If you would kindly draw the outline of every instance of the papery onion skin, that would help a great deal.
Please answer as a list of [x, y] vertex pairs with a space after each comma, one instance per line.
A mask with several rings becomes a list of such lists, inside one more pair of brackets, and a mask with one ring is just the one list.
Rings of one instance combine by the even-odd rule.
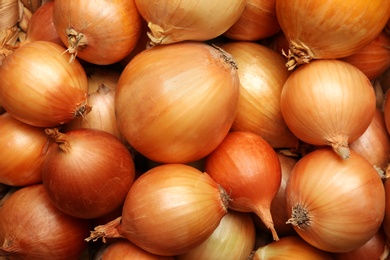
[[239, 78], [233, 63], [225, 53], [204, 43], [192, 42], [184, 42], [172, 44], [155, 46], [142, 52], [132, 59], [122, 73], [117, 86], [115, 99], [116, 109], [116, 116], [121, 133], [132, 147], [144, 156], [156, 162], [171, 163], [186, 163], [198, 160], [204, 157], [214, 149], [223, 139], [230, 129], [236, 115], [239, 92]]
[[303, 240], [298, 236], [289, 236], [281, 238], [279, 241], [272, 242], [264, 246], [260, 247], [255, 251], [252, 259], [255, 260], [287, 260], [294, 259], [301, 259], [332, 260], [333, 256], [328, 252], [323, 251], [314, 247]]
[[11, 259], [48, 260], [75, 260], [80, 258], [87, 245], [83, 240], [90, 226], [89, 222], [81, 219], [74, 218], [59, 211], [50, 201], [46, 193], [42, 184], [37, 184], [26, 186], [16, 191], [8, 198], [0, 209], [0, 249], [0, 255], [5, 255]]
[[307, 143], [318, 146], [325, 145], [331, 145], [334, 151], [344, 159], [349, 158], [349, 143], [354, 141], [365, 132], [372, 120], [376, 109], [376, 101], [374, 89], [368, 79], [362, 72], [352, 65], [342, 61], [336, 60], [317, 60], [300, 67], [292, 73], [286, 81], [281, 94], [281, 110], [285, 121], [290, 130], [301, 140]]
[[230, 39], [242, 41], [255, 41], [267, 38], [277, 33], [281, 30], [276, 15], [276, 0], [247, 0], [244, 10], [239, 18], [224, 34], [224, 36]]
[[200, 245], [183, 255], [176, 256], [176, 260], [187, 260], [210, 259], [227, 259], [246, 260], [253, 250], [254, 248], [256, 232], [254, 224], [250, 214], [229, 210], [228, 214], [223, 217], [219, 225], [210, 236], [209, 238]]
[[286, 64], [290, 69], [294, 68], [295, 64], [303, 64], [308, 62], [312, 59], [332, 59], [345, 57], [354, 54], [374, 40], [383, 29], [388, 21], [390, 14], [390, 2], [386, 0], [370, 1], [363, 0], [353, 1], [334, 0], [322, 1], [310, 1], [300, 0], [296, 1], [284, 0], [276, 0], [276, 11], [279, 24], [290, 43], [290, 52], [295, 56], [291, 57], [291, 63]]
[[135, 173], [135, 166], [131, 155], [124, 144], [112, 135], [101, 130], [83, 128], [63, 133], [58, 132], [58, 129], [46, 129], [46, 133], [52, 138], [54, 143], [51, 145], [44, 159], [42, 173], [42, 182], [51, 200], [56, 207], [67, 214], [75, 217], [88, 219], [97, 218], [109, 213], [122, 205], [131, 186], [134, 181]]
[[234, 131], [229, 133], [217, 148], [205, 158], [205, 171], [228, 192], [232, 200], [229, 205], [231, 209], [242, 212], [254, 212], [271, 232], [274, 240], [278, 240], [278, 235], [274, 228], [272, 217], [270, 212], [271, 202], [278, 191], [281, 181], [281, 166], [275, 151], [262, 137], [251, 132], [239, 131]]
[[231, 42], [221, 45], [222, 48], [233, 56], [239, 68], [238, 73], [240, 81], [240, 92], [236, 117], [232, 126], [232, 131], [251, 131], [261, 136], [274, 148], [298, 147], [298, 138], [290, 131], [285, 122], [280, 109], [280, 96], [284, 84], [290, 74], [284, 67], [285, 59], [277, 53], [264, 46], [254, 42]]
[[153, 45], [162, 44], [167, 44], [191, 40], [196, 41], [203, 41], [210, 40], [221, 35], [231, 27], [239, 18], [245, 7], [245, 0], [239, 0], [211, 1], [206, 0], [196, 1], [181, 1], [161, 0], [157, 1], [145, 0], [135, 0], [138, 9], [140, 14], [148, 24], [150, 31], [149, 36]]
[[119, 61], [129, 54], [135, 46], [139, 38], [141, 30], [141, 18], [135, 5], [134, 0], [124, 1], [108, 1], [104, 0], [94, 1], [70, 0], [63, 0], [61, 1], [54, 1], [53, 21], [57, 31], [62, 41], [68, 48], [69, 53], [93, 64], [104, 65], [112, 64]]
[[87, 78], [84, 69], [77, 60], [73, 63], [69, 65], [69, 55], [64, 53], [65, 49], [55, 43], [44, 41], [35, 41], [21, 47], [14, 51], [12, 55], [3, 60], [3, 64], [0, 68], [0, 101], [5, 110], [12, 116], [25, 123], [40, 127], [51, 127], [66, 123], [88, 112], [90, 108], [86, 105], [88, 87]]
[[296, 232], [308, 243], [322, 250], [337, 253], [349, 252], [365, 244], [379, 229], [384, 218], [385, 208], [385, 190], [381, 179], [371, 164], [362, 156], [351, 150], [351, 157], [347, 160], [343, 160], [329, 148], [320, 148], [301, 158], [294, 167], [286, 187], [286, 210], [291, 217], [287, 223], [293, 224]]
[[41, 174], [44, 157], [50, 143], [44, 131], [44, 129], [25, 124], [12, 117], [8, 113], [0, 114], [0, 145], [2, 148], [0, 151], [0, 183], [1, 183], [13, 186], [25, 186], [41, 182]]
[[222, 219], [227, 213], [229, 198], [226, 192], [209, 176], [190, 166], [182, 164], [165, 164], [151, 169], [140, 176], [134, 183], [130, 189], [123, 206], [122, 217], [112, 221], [104, 225], [95, 227], [87, 241], [104, 238], [125, 238], [141, 248], [151, 253], [166, 256], [173, 256], [185, 253], [207, 239], [217, 227]]

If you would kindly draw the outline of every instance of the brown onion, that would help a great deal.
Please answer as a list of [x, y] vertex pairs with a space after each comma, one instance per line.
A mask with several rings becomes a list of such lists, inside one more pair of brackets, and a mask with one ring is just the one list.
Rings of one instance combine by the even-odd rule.
[[42, 184], [37, 184], [24, 187], [16, 191], [8, 198], [0, 209], [0, 249], [0, 255], [9, 257], [9, 259], [50, 260], [76, 260], [80, 258], [87, 245], [83, 240], [86, 235], [90, 226], [88, 221], [83, 220], [72, 217], [58, 210], [50, 201], [46, 193]]
[[343, 1], [345, 0], [330, 0], [326, 1], [320, 0], [309, 1], [303, 0], [276, 0], [276, 12], [279, 23], [290, 44], [290, 48], [287, 56], [289, 60], [286, 65], [289, 69], [293, 69], [297, 65], [307, 63], [312, 59], [330, 59], [346, 57], [355, 53], [367, 45], [378, 36], [385, 26], [390, 16], [390, 1], [386, 0], [369, 1], [363, 0]]
[[239, 92], [239, 80], [234, 62], [227, 53], [203, 43], [193, 42], [184, 42], [174, 44], [154, 46], [134, 57], [121, 74], [117, 87], [115, 100], [116, 110], [116, 116], [120, 131], [130, 145], [144, 156], [156, 162], [171, 163], [186, 163], [201, 159], [213, 150], [219, 144], [229, 131], [236, 115]]
[[390, 34], [388, 34], [383, 30], [376, 38], [365, 47], [354, 54], [341, 59], [342, 60], [349, 63], [353, 65], [359, 69], [371, 80], [375, 79], [381, 75], [385, 71], [390, 67]]
[[86, 74], [80, 63], [76, 61], [70, 65], [68, 61], [69, 56], [62, 47], [54, 43], [45, 41], [34, 41], [19, 48], [14, 52], [3, 60], [3, 64], [0, 68], [0, 101], [5, 110], [12, 116], [25, 123], [41, 127], [53, 127], [70, 121], [89, 112], [90, 108], [86, 103], [87, 99], [88, 86]]
[[230, 208], [241, 212], [253, 212], [262, 220], [265, 225], [272, 233], [274, 240], [278, 240], [278, 235], [274, 228], [272, 217], [270, 212], [271, 202], [275, 196], [280, 186], [281, 180], [281, 166], [275, 151], [263, 138], [258, 135], [251, 132], [239, 131], [235, 131], [229, 133], [217, 148], [206, 157], [205, 166], [205, 171], [219, 184], [227, 191], [232, 200], [229, 205]]
[[323, 251], [316, 248], [306, 242], [299, 237], [295, 236], [289, 236], [281, 238], [279, 241], [272, 242], [264, 246], [260, 247], [255, 251], [253, 255], [252, 260], [271, 260], [275, 259], [280, 260], [303, 259], [308, 260], [312, 259], [319, 260], [331, 260], [333, 259], [332, 255], [328, 252]]
[[347, 160], [343, 160], [329, 148], [320, 148], [306, 155], [297, 162], [292, 171], [286, 187], [286, 208], [290, 218], [287, 223], [292, 224], [296, 232], [308, 243], [324, 251], [339, 253], [352, 251], [368, 242], [379, 229], [384, 218], [385, 208], [385, 191], [381, 179], [372, 165], [362, 156], [351, 150], [351, 157]]
[[3, 147], [0, 151], [0, 183], [15, 186], [25, 186], [41, 182], [41, 174], [43, 162], [45, 155], [50, 143], [43, 129], [23, 123], [12, 117], [7, 113], [0, 115], [0, 147]]
[[53, 21], [58, 34], [64, 44], [68, 47], [68, 51], [72, 57], [71, 61], [77, 56], [82, 59], [91, 63], [102, 65], [112, 64], [119, 61], [128, 55], [134, 48], [139, 38], [141, 30], [141, 19], [133, 0], [127, 1], [110, 1], [100, 0], [96, 1], [68, 0], [62, 0], [60, 1], [54, 1], [53, 17]]
[[223, 0], [211, 1], [207, 0], [189, 1], [182, 1], [160, 0], [157, 2], [149, 0], [135, 0], [138, 9], [140, 14], [148, 24], [150, 31], [149, 35], [152, 45], [173, 43], [190, 40], [201, 41], [210, 40], [222, 34], [230, 28], [239, 18], [245, 7], [245, 0]]
[[369, 80], [359, 69], [348, 63], [338, 60], [317, 60], [303, 66], [294, 71], [286, 81], [281, 94], [281, 109], [285, 122], [290, 129], [298, 138], [307, 143], [318, 146], [323, 145], [330, 145], [338, 155], [345, 159], [349, 157], [349, 143], [354, 141], [365, 132], [372, 120], [376, 109], [376, 100], [374, 90]]
[[227, 38], [235, 40], [244, 41], [255, 41], [267, 38], [277, 33], [281, 30], [276, 15], [276, 0], [247, 0], [245, 7], [240, 17], [224, 34]]
[[254, 224], [250, 214], [230, 210], [222, 219], [218, 226], [210, 236], [202, 244], [182, 255], [176, 257], [177, 260], [188, 260], [211, 259], [224, 259], [247, 260], [254, 248], [256, 233]]
[[260, 44], [252, 42], [232, 42], [221, 45], [222, 48], [233, 56], [239, 68], [238, 73], [240, 84], [240, 91], [236, 118], [232, 126], [232, 130], [247, 131], [253, 132], [263, 137], [273, 148], [294, 147], [298, 146], [298, 140], [296, 136], [291, 133], [283, 118], [280, 107], [280, 99], [282, 88], [290, 73], [285, 69], [284, 60], [282, 56]]
[[50, 147], [45, 157], [42, 172], [42, 181], [49, 196], [54, 205], [65, 213], [78, 218], [95, 218], [100, 217], [114, 210], [122, 204], [134, 180], [135, 174], [135, 166], [131, 155], [124, 144], [112, 135], [106, 132], [99, 130], [83, 128], [62, 133], [55, 129], [46, 129], [46, 132], [54, 142]]
[[95, 227], [87, 241], [93, 240], [118, 237], [126, 238], [136, 245], [149, 252], [158, 255], [171, 256], [183, 254], [205, 241], [214, 231], [227, 211], [229, 200], [227, 193], [209, 176], [190, 166], [182, 164], [165, 164], [154, 168], [141, 175], [134, 183], [130, 189], [123, 207], [122, 216], [104, 225]]

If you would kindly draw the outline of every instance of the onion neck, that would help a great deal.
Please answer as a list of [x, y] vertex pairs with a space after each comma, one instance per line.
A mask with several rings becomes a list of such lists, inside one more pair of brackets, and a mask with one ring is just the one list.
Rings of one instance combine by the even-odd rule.
[[306, 208], [299, 204], [296, 205], [292, 207], [292, 214], [290, 219], [285, 223], [287, 224], [291, 224], [297, 227], [302, 230], [304, 230], [311, 226], [311, 217], [308, 210]]
[[232, 200], [224, 188], [220, 185], [218, 185], [218, 189], [220, 193], [221, 203], [222, 201], [222, 206], [224, 210], [227, 214], [228, 211], [228, 208], [230, 204], [230, 203]]
[[46, 128], [45, 131], [46, 135], [54, 142], [58, 144], [59, 149], [64, 152], [68, 152], [71, 150], [71, 146], [68, 140], [67, 135], [62, 133], [56, 128], [50, 129], [52, 128]]
[[232, 55], [225, 51], [225, 50], [218, 46], [213, 44], [212, 46], [217, 49], [220, 53], [221, 57], [225, 63], [229, 65], [232, 69], [237, 70], [238, 68], [238, 66]]
[[261, 207], [257, 207], [254, 209], [254, 213], [261, 219], [264, 224], [271, 232], [272, 236], [275, 241], [279, 241], [279, 237], [275, 229], [272, 217], [270, 210], [270, 207], [259, 206]]
[[309, 63], [311, 59], [312, 61], [313, 55], [313, 54], [308, 46], [304, 45], [303, 43], [299, 43], [291, 42], [290, 45], [287, 55], [282, 49], [282, 53], [286, 58], [287, 56], [287, 63], [285, 64], [288, 69], [288, 70], [292, 70], [298, 66], [302, 64], [304, 64]]
[[89, 237], [84, 240], [88, 242], [92, 240], [92, 241], [96, 242], [100, 237], [105, 244], [106, 242], [106, 238], [126, 238], [120, 234], [120, 229], [122, 221], [122, 217], [121, 216], [104, 225], [100, 225], [94, 228], [94, 231], [91, 231]]
[[66, 31], [68, 38], [68, 43], [69, 45], [67, 51], [70, 55], [71, 54], [69, 62], [70, 64], [76, 58], [78, 50], [82, 50], [88, 46], [88, 42], [84, 34], [78, 32], [72, 27], [68, 27]]
[[333, 150], [344, 160], [349, 158], [350, 156], [350, 149], [348, 143], [348, 136], [344, 135], [337, 135], [337, 136], [329, 140], [328, 141]]

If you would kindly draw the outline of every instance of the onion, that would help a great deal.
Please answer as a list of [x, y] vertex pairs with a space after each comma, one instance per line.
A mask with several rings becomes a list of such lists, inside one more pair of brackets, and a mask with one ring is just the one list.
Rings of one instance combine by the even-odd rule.
[[2, 148], [0, 151], [0, 183], [15, 186], [25, 186], [41, 182], [41, 173], [44, 157], [49, 145], [49, 141], [44, 131], [44, 129], [25, 124], [11, 117], [8, 113], [0, 114], [0, 145]]
[[58, 210], [50, 201], [41, 183], [24, 187], [14, 192], [4, 203], [0, 210], [0, 250], [0, 255], [5, 256], [10, 259], [49, 260], [74, 260], [79, 259], [83, 252], [87, 247], [87, 243], [83, 243], [83, 239], [88, 232], [90, 225], [88, 221], [75, 218], [65, 214]]
[[292, 171], [286, 187], [286, 202], [288, 214], [292, 217], [286, 222], [293, 225], [296, 232], [308, 243], [324, 251], [339, 253], [348, 252], [354, 250], [368, 242], [379, 229], [384, 218], [385, 208], [385, 191], [381, 179], [371, 164], [362, 156], [351, 150], [351, 157], [347, 160], [343, 160], [329, 148], [320, 148], [306, 155], [296, 163]]
[[96, 218], [104, 215], [114, 210], [121, 205], [124, 201], [128, 191], [134, 180], [135, 172], [135, 168], [133, 160], [125, 145], [112, 135], [103, 131], [83, 128], [77, 130], [69, 131], [64, 134], [59, 132], [58, 129], [46, 129], [46, 132], [54, 142], [50, 147], [44, 159], [42, 173], [42, 181], [49, 196], [54, 205], [64, 212], [72, 216], [80, 218]]
[[226, 192], [209, 176], [190, 166], [182, 164], [165, 164], [151, 169], [139, 177], [131, 187], [123, 207], [122, 216], [104, 225], [95, 227], [87, 241], [99, 239], [121, 237], [126, 238], [134, 244], [151, 253], [166, 256], [171, 256], [183, 254], [205, 241], [214, 231], [218, 226], [223, 216], [227, 214], [227, 209], [229, 198]]
[[390, 95], [390, 91], [387, 91], [384, 100], [383, 109], [384, 117], [386, 128], [389, 134], [390, 134]]
[[281, 109], [285, 122], [290, 129], [298, 138], [307, 143], [314, 145], [330, 145], [334, 150], [338, 154], [344, 159], [349, 158], [349, 143], [354, 141], [365, 132], [372, 120], [376, 109], [376, 102], [375, 93], [370, 82], [364, 74], [354, 66], [342, 61], [336, 60], [317, 60], [299, 68], [291, 74], [285, 83], [281, 95]]
[[245, 7], [240, 17], [224, 34], [227, 38], [240, 41], [255, 41], [267, 38], [277, 33], [281, 30], [276, 15], [276, 0], [247, 0]]
[[209, 237], [209, 238], [200, 245], [185, 254], [176, 257], [177, 260], [182, 260], [215, 259], [226, 259], [247, 260], [254, 248], [256, 233], [254, 224], [250, 214], [230, 210], [222, 219], [219, 225]]
[[230, 129], [236, 115], [239, 92], [239, 80], [234, 62], [227, 53], [203, 43], [193, 42], [184, 42], [174, 44], [155, 46], [138, 54], [128, 65], [122, 73], [117, 86], [115, 99], [116, 111], [116, 116], [120, 131], [130, 145], [144, 156], [156, 162], [171, 163], [187, 163], [201, 159], [211, 152], [223, 139]]
[[39, 8], [42, 4], [42, 0], [20, 0], [20, 1], [23, 5], [25, 7], [32, 13], [35, 13]]
[[376, 109], [373, 119], [366, 131], [356, 140], [349, 145], [351, 149], [358, 153], [364, 157], [382, 174], [384, 173], [384, 169], [386, 168], [390, 161], [390, 136], [387, 130], [384, 119], [384, 114], [380, 109]]
[[390, 67], [390, 35], [383, 30], [376, 38], [365, 47], [354, 54], [341, 59], [342, 60], [349, 63], [353, 65], [359, 69], [371, 80], [375, 79], [381, 75], [386, 69]]
[[222, 34], [230, 28], [240, 17], [245, 7], [245, 0], [226, 0], [210, 1], [206, 0], [196, 1], [181, 1], [161, 0], [157, 1], [145, 0], [135, 0], [138, 9], [140, 14], [148, 24], [150, 31], [148, 34], [151, 40], [151, 45], [174, 43], [189, 40], [201, 41], [210, 40]]
[[255, 251], [253, 255], [252, 260], [269, 260], [276, 259], [281, 260], [300, 259], [304, 259], [327, 260], [331, 260], [333, 259], [332, 255], [328, 252], [323, 251], [316, 248], [307, 243], [299, 237], [295, 236], [288, 236], [282, 238], [278, 241], [272, 242], [264, 246], [260, 247]]
[[362, 246], [352, 251], [345, 253], [334, 253], [335, 260], [357, 260], [355, 259], [364, 260], [374, 260], [372, 259], [386, 260], [389, 255], [389, 249], [386, 243], [386, 237], [382, 227], [369, 241]]
[[90, 107], [86, 104], [88, 87], [87, 78], [83, 67], [76, 61], [72, 64], [68, 63], [69, 54], [64, 54], [65, 49], [54, 43], [45, 41], [34, 41], [19, 48], [11, 55], [6, 58], [0, 68], [0, 101], [5, 110], [12, 116], [25, 123], [41, 127], [51, 127], [66, 123], [90, 111]]
[[121, 72], [118, 71], [104, 66], [84, 66], [85, 70], [87, 74], [88, 80], [88, 93], [90, 94], [95, 93], [99, 89], [101, 85], [105, 85], [105, 87], [107, 87], [112, 90], [115, 90], [120, 76]]
[[283, 57], [270, 49], [257, 43], [251, 42], [232, 42], [221, 45], [221, 47], [233, 56], [239, 68], [238, 73], [240, 81], [240, 93], [236, 117], [231, 130], [248, 131], [253, 132], [261, 136], [274, 148], [296, 147], [298, 144], [298, 139], [291, 132], [284, 121], [280, 107], [280, 97], [283, 86], [290, 73], [285, 69]]
[[319, 0], [312, 1], [300, 0], [293, 1], [287, 0], [276, 0], [276, 10], [278, 21], [290, 44], [289, 52], [287, 56], [289, 60], [286, 65], [289, 69], [293, 69], [297, 65], [307, 63], [312, 59], [330, 59], [346, 57], [352, 55], [372, 42], [384, 28], [390, 16], [390, 1], [386, 0], [369, 1], [363, 0], [346, 1], [342, 0], [329, 0], [325, 1]]
[[133, 0], [129, 1], [108, 1], [104, 0], [94, 1], [72, 0], [64, 0], [60, 1], [54, 1], [53, 17], [53, 21], [58, 34], [64, 44], [68, 47], [68, 51], [71, 55], [71, 61], [77, 56], [82, 59], [91, 63], [101, 65], [105, 65], [112, 64], [119, 61], [128, 55], [133, 50], [139, 38], [141, 30], [141, 19]]
[[232, 200], [229, 206], [231, 209], [243, 212], [253, 212], [262, 220], [265, 225], [272, 233], [274, 240], [278, 240], [278, 236], [273, 224], [272, 217], [270, 212], [271, 202], [275, 196], [280, 186], [281, 180], [281, 166], [275, 151], [263, 138], [256, 134], [249, 132], [239, 131], [229, 133], [218, 147], [206, 157], [205, 166], [205, 171], [219, 184], [227, 191]]
[[97, 260], [109, 260], [126, 259], [149, 260], [172, 260], [176, 259], [172, 256], [161, 256], [150, 253], [140, 248], [129, 241], [125, 239], [121, 239], [106, 246], [99, 250], [99, 251], [94, 259]]
[[53, 22], [53, 12], [54, 0], [46, 3], [41, 6], [36, 10], [31, 17], [30, 21], [29, 21], [26, 33], [26, 40], [21, 44], [23, 45], [33, 41], [48, 41], [53, 42], [64, 47], [65, 46], [59, 37]]

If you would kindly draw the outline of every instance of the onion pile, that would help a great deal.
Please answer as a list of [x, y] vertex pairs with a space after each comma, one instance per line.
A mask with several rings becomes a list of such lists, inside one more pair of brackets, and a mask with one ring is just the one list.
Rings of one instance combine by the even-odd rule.
[[267, 259], [387, 259], [390, 250], [390, 0], [342, 0], [217, 0], [213, 1], [121, 0], [112, 1], [48, 0], [0, 0], [0, 259], [65, 259], [69, 260], [134, 259], [221, 259], [244, 260]]

